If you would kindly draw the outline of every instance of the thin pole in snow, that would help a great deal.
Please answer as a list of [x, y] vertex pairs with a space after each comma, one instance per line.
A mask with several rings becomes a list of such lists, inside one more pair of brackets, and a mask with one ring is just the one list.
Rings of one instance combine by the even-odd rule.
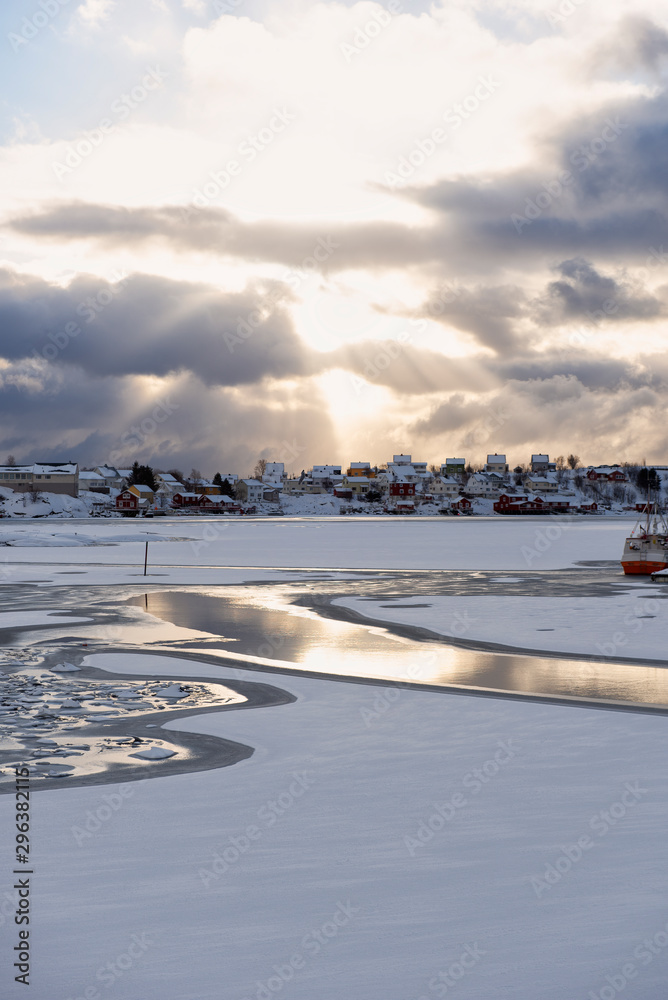
[[144, 574], [142, 575], [146, 576], [147, 574], [147, 567], [148, 549], [149, 541], [148, 543], [148, 539], [145, 544], [145, 551], [144, 570]]

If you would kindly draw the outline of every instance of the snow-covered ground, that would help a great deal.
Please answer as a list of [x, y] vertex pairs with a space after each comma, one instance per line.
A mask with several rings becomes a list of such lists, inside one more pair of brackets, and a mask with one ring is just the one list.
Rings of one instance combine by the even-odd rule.
[[[223, 736], [258, 748], [250, 759], [232, 767], [141, 782], [133, 787], [90, 787], [42, 792], [33, 798], [34, 972], [30, 995], [40, 1000], [92, 997], [128, 1000], [239, 1000], [283, 996], [299, 1000], [416, 1000], [453, 994], [465, 1000], [553, 1000], [597, 994], [631, 962], [635, 973], [629, 997], [656, 1000], [665, 986], [665, 895], [668, 890], [668, 848], [665, 837], [665, 719], [402, 690], [383, 716], [367, 721], [378, 688], [293, 677], [280, 680], [299, 700], [290, 705], [192, 718], [171, 727]], [[201, 674], [203, 665], [148, 657], [95, 656], [92, 664], [125, 673]], [[0, 931], [5, 955], [14, 943], [16, 928], [6, 919]], [[209, 666], [213, 678], [234, 683], [227, 670]], [[3, 996], [27, 995], [10, 984]], [[253, 677], [276, 684], [276, 675]], [[0, 802], [6, 820], [9, 801]]]
[[[81, 583], [89, 583], [101, 576], [100, 563], [111, 576], [106, 582], [134, 578], [139, 563], [143, 572], [144, 542], [152, 539], [160, 543], [150, 548], [149, 562], [152, 569], [160, 571], [165, 582], [179, 578], [183, 567], [209, 567], [218, 572], [227, 567], [354, 569], [475, 570], [552, 570], [593, 561], [619, 561], [631, 521], [617, 518], [576, 519], [542, 518], [368, 518], [347, 516], [340, 518], [210, 518], [164, 518], [159, 521], [105, 520], [90, 521], [78, 526], [87, 544], [65, 554], [57, 548], [76, 544], [71, 523], [52, 522], [37, 529], [34, 523], [0, 522], [0, 549], [5, 538], [14, 547], [0, 554], [0, 574], [22, 580], [21, 564], [31, 563], [31, 576], [36, 577], [35, 567], [67, 562], [79, 569], [90, 568]], [[99, 548], [88, 547], [91, 538], [116, 545], [102, 554]], [[25, 548], [15, 548], [22, 538], [29, 540]], [[202, 583], [216, 582], [208, 576]]]
[[656, 598], [665, 596], [665, 585], [654, 586], [638, 582], [630, 584], [628, 593], [605, 597], [522, 597], [489, 595], [484, 597], [419, 596], [413, 610], [403, 597], [394, 609], [388, 600], [374, 600], [350, 597], [334, 600], [335, 604], [349, 608], [370, 619], [420, 627], [441, 635], [529, 649], [565, 653], [577, 653], [603, 658], [608, 656], [654, 659], [665, 663], [668, 656], [668, 601]]
[[[49, 1000], [275, 1000], [433, 1000], [446, 995], [468, 1000], [560, 1000], [617, 996], [656, 1000], [664, 990], [668, 957], [668, 847], [665, 836], [665, 716], [543, 704], [246, 671], [209, 656], [187, 659], [171, 654], [94, 652], [83, 663], [109, 672], [169, 679], [204, 677], [233, 689], [240, 677], [280, 687], [298, 699], [292, 704], [197, 715], [169, 723], [162, 735], [178, 729], [232, 740], [256, 748], [253, 756], [233, 766], [115, 785], [46, 789], [31, 796], [31, 987], [13, 982], [13, 949], [17, 943], [13, 796], [0, 796], [3, 887], [0, 893], [0, 996]], [[0, 531], [34, 541], [4, 549], [0, 583], [39, 581], [44, 585], [108, 584], [111, 602], [118, 584], [141, 583], [146, 530], [155, 531], [149, 554], [150, 586], [285, 579], [285, 569], [413, 569], [493, 570], [501, 576], [601, 563], [618, 561], [628, 524], [619, 520], [373, 519], [293, 519], [85, 523], [86, 545], [72, 544], [73, 524], [0, 523]], [[607, 598], [507, 597], [484, 591], [479, 598], [446, 598], [473, 618], [472, 639], [512, 630], [512, 646], [543, 634], [542, 649], [557, 649], [570, 638], [582, 642], [595, 620], [628, 631], [655, 656], [665, 615], [641, 619], [638, 609], [663, 607], [658, 587], [630, 581], [625, 591]], [[421, 592], [416, 611], [355, 602], [353, 580], [349, 604], [364, 614], [436, 628], [446, 607]], [[142, 764], [159, 776], [159, 759]], [[567, 628], [581, 616], [588, 626]]]
[[75, 498], [67, 495], [38, 491], [36, 499], [29, 493], [15, 491], [6, 487], [0, 487], [0, 511], [5, 518], [73, 518], [88, 517], [93, 509], [111, 507], [113, 502], [109, 497], [87, 491], [81, 491], [79, 497]]

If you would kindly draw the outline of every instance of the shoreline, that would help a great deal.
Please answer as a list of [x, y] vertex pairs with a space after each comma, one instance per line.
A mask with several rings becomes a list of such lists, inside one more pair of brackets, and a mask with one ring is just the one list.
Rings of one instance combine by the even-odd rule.
[[[186, 729], [165, 730], [164, 726], [197, 715], [218, 712], [255, 709], [293, 703], [298, 699], [289, 692], [262, 682], [232, 679], [224, 684], [246, 698], [245, 702], [238, 704], [168, 709], [121, 721], [97, 722], [78, 731], [80, 737], [93, 738], [137, 736], [149, 742], [158, 739], [186, 751], [188, 756], [145, 762], [112, 763], [102, 771], [69, 777], [35, 779], [31, 784], [31, 793], [59, 788], [92, 785], [121, 784], [132, 781], [214, 769], [233, 765], [253, 755], [256, 748], [221, 737], [190, 732]], [[176, 683], [178, 679], [168, 674], [124, 674], [93, 667], [80, 667], [77, 678], [104, 681], [162, 681]], [[210, 676], [185, 677], [188, 683], [211, 683], [221, 680]], [[14, 783], [8, 780], [5, 787], [0, 787], [0, 795], [14, 793]], [[114, 647], [105, 651], [143, 655], [136, 650]], [[68, 653], [72, 661], [84, 659], [91, 651], [87, 650], [78, 656]], [[53, 654], [46, 659], [58, 661], [61, 656]], [[174, 655], [161, 651], [157, 655]]]

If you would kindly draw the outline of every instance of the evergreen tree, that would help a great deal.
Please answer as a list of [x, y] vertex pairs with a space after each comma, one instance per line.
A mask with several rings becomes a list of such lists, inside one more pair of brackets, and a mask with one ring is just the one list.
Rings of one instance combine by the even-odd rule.
[[647, 492], [648, 488], [652, 491], [658, 491], [662, 480], [654, 468], [648, 469], [644, 467], [639, 470], [636, 482], [637, 488], [644, 494]]
[[221, 491], [223, 495], [234, 496], [234, 491], [232, 485], [227, 478], [221, 482]]
[[213, 485], [214, 485], [218, 487], [222, 487], [223, 483], [220, 472], [216, 472], [213, 478]]
[[136, 460], [133, 464], [129, 482], [129, 485], [146, 485], [154, 492], [157, 488], [152, 468], [147, 465], [140, 465]]

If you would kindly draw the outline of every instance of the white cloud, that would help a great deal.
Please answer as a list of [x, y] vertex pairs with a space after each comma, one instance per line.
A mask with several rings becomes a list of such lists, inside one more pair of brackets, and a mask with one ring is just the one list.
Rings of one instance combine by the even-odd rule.
[[84, 0], [86, 1], [77, 8], [77, 13], [83, 22], [89, 26], [94, 27], [98, 26], [104, 21], [108, 19], [117, 4], [117, 0]]

